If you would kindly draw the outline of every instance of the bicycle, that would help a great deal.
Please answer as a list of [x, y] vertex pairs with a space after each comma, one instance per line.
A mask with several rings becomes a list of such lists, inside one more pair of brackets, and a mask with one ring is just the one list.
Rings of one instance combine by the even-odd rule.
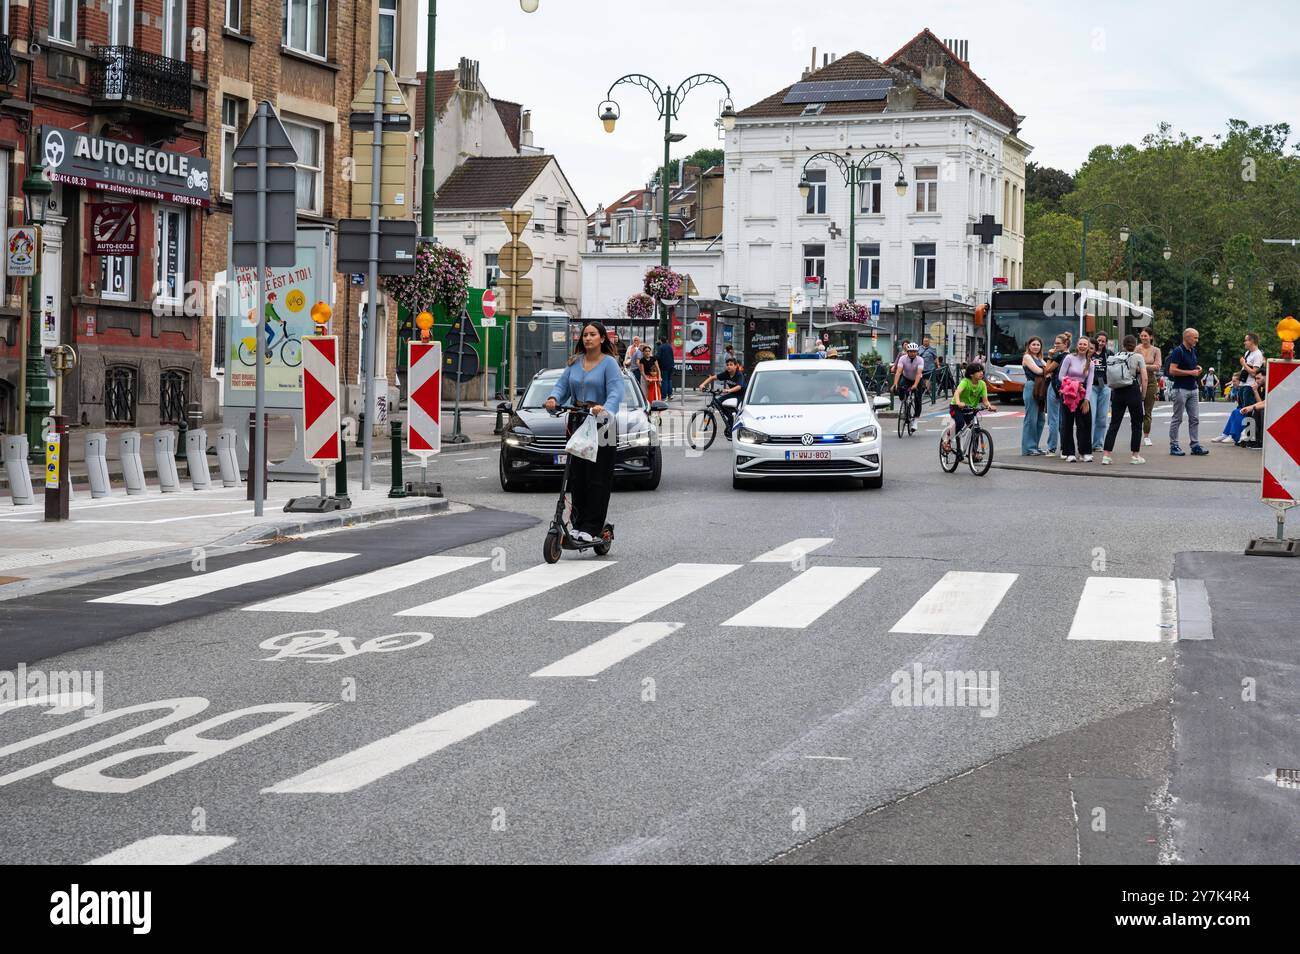
[[[715, 385], [708, 388], [711, 398], [707, 406], [694, 412], [687, 423], [686, 436], [688, 444], [693, 450], [706, 451], [716, 438], [719, 428], [719, 417], [723, 423], [731, 422], [731, 414], [734, 408], [724, 407], [723, 388], [719, 388]], [[730, 441], [730, 434], [728, 429], [726, 438]]]
[[953, 439], [948, 442], [949, 446], [945, 449], [945, 438], [941, 436], [939, 445], [941, 466], [946, 473], [954, 473], [963, 459], [967, 461], [970, 471], [976, 476], [985, 476], [992, 465], [994, 453], [993, 441], [990, 433], [981, 427], [980, 418], [983, 412], [976, 412], [967, 425]]
[[[267, 359], [278, 349], [280, 359], [286, 367], [297, 367], [302, 361], [301, 346], [301, 340], [286, 331], [282, 335], [279, 340], [268, 349]], [[242, 339], [237, 350], [237, 355], [242, 364], [250, 367], [254, 365], [256, 352], [256, 339], [251, 336]]]
[[913, 393], [914, 387], [900, 387], [898, 395], [899, 399], [899, 408], [897, 416], [897, 433], [900, 438], [913, 434], [915, 427], [915, 410]]

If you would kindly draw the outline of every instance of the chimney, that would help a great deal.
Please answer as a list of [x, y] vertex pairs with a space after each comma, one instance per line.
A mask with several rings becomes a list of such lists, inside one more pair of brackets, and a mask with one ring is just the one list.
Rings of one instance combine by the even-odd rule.
[[811, 59], [809, 67], [804, 69], [801, 78], [804, 79], [817, 69], [816, 63], [817, 51], [816, 47], [814, 46], [811, 53]]
[[960, 62], [969, 65], [968, 51], [969, 47], [969, 41], [964, 39], [948, 39], [944, 41]]
[[459, 87], [467, 91], [476, 91], [478, 87], [478, 74], [479, 62], [462, 57], [459, 62], [457, 79]]
[[823, 53], [823, 67], [829, 65], [830, 61], [830, 53]]
[[520, 143], [521, 147], [533, 147], [533, 133], [531, 127], [531, 110], [523, 109], [521, 116], [521, 120]]
[[942, 98], [944, 94], [946, 75], [946, 71], [943, 61], [943, 57], [937, 54], [927, 54], [921, 74], [921, 83], [930, 92]]

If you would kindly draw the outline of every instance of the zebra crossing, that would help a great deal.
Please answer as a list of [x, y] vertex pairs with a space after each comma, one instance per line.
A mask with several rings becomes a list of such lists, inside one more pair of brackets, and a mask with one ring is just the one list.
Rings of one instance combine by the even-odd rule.
[[[637, 578], [591, 599], [591, 587], [570, 587], [576, 582], [620, 565], [618, 560], [574, 559], [507, 572], [479, 584], [457, 589], [456, 577], [489, 561], [486, 556], [427, 556], [241, 606], [243, 612], [315, 615], [443, 579], [451, 593], [395, 611], [396, 617], [476, 619], [555, 593], [580, 596], [581, 603], [548, 618], [559, 623], [634, 623], [658, 616], [672, 618], [675, 605], [693, 594], [724, 586], [726, 598], [719, 603], [732, 612], [718, 627], [805, 630], [833, 611], [870, 601], [875, 587], [899, 582], [898, 569], [875, 566], [806, 565], [810, 554], [828, 547], [834, 538], [801, 538], [762, 553], [747, 563], [677, 562], [655, 570], [636, 565]], [[1086, 577], [1066, 639], [1080, 641], [1158, 642], [1176, 638], [1176, 602], [1173, 583], [1164, 580], [1092, 576]], [[949, 569], [885, 631], [892, 635], [981, 636], [1017, 587], [1019, 573]], [[290, 588], [292, 575], [304, 569], [353, 559], [355, 552], [297, 551], [135, 588], [89, 600], [97, 604], [167, 606], [254, 582], [277, 581]], [[741, 573], [763, 573], [759, 566], [789, 562], [794, 574], [744, 606], [736, 609], [730, 579]]]

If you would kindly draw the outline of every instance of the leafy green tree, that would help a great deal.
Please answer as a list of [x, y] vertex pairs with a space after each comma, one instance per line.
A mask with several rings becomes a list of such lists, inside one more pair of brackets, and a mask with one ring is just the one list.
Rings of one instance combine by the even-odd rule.
[[1041, 203], [1046, 209], [1059, 210], [1059, 200], [1074, 190], [1074, 177], [1064, 171], [1050, 167], [1041, 166], [1031, 161], [1026, 164], [1026, 183], [1025, 188], [1026, 202]]

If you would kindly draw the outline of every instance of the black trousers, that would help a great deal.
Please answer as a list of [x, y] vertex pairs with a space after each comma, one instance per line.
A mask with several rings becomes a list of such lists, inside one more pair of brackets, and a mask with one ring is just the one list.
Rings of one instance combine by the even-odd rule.
[[1130, 419], [1130, 437], [1131, 453], [1136, 455], [1140, 451], [1145, 410], [1142, 391], [1137, 383], [1126, 387], [1112, 389], [1111, 416], [1104, 442], [1104, 448], [1107, 453], [1112, 452], [1126, 410]]
[[584, 531], [594, 536], [600, 536], [606, 523], [616, 460], [616, 429], [611, 421], [607, 426], [600, 428], [601, 439], [598, 448], [597, 459], [593, 462], [574, 456], [570, 459], [571, 520], [573, 529]]
[[924, 391], [924, 383], [913, 386], [905, 382], [900, 382], [900, 401], [912, 400], [914, 408], [914, 419], [920, 420], [922, 412], [922, 402]]
[[1092, 453], [1092, 417], [1091, 410], [1084, 413], [1082, 401], [1073, 412], [1063, 402], [1061, 406], [1060, 432], [1061, 450], [1067, 457]]

